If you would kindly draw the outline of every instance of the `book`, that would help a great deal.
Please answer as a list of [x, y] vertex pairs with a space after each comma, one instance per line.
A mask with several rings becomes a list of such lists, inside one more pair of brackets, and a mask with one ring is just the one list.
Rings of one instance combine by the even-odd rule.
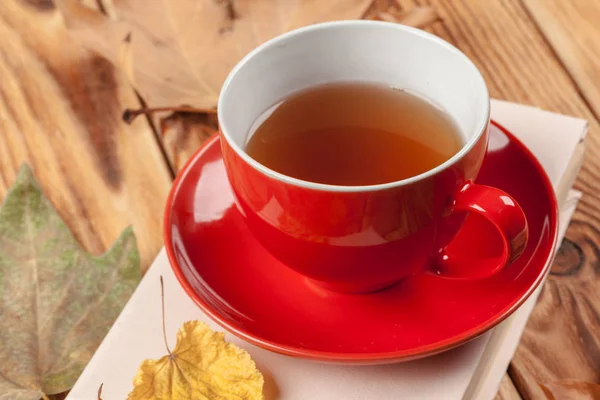
[[[539, 289], [510, 317], [493, 329], [464, 345], [438, 355], [419, 360], [397, 364], [374, 366], [345, 366], [320, 363], [279, 355], [254, 346], [228, 333], [226, 338], [249, 352], [265, 376], [265, 396], [267, 400], [318, 399], [330, 400], [371, 399], [492, 399], [497, 391], [501, 380], [512, 357], [538, 294]], [[103, 400], [124, 399], [133, 387], [132, 380], [144, 359], [158, 359], [166, 354], [162, 333], [160, 275], [164, 278], [167, 338], [174, 345], [177, 330], [186, 321], [197, 319], [206, 322], [213, 330], [224, 331], [198, 308], [178, 284], [163, 249], [157, 257], [68, 396], [69, 400], [87, 400], [96, 398], [98, 387], [103, 384]], [[534, 108], [501, 101], [492, 100], [492, 118], [510, 130], [531, 149], [547, 172], [555, 188], [560, 207], [559, 242], [563, 236], [581, 193], [570, 190], [582, 160], [587, 123], [583, 120], [551, 113]]]

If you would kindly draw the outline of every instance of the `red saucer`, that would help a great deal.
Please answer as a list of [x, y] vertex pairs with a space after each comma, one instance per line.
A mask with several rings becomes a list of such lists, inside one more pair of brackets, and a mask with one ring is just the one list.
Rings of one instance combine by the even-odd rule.
[[[408, 278], [391, 288], [375, 293], [360, 295], [337, 294], [314, 286], [303, 277], [275, 260], [249, 233], [236, 207], [226, 176], [217, 137], [212, 138], [193, 156], [176, 179], [167, 202], [164, 233], [167, 252], [175, 274], [188, 294], [211, 318], [236, 335], [263, 348], [292, 356], [345, 363], [381, 363], [402, 361], [431, 355], [462, 344], [495, 326], [517, 309], [539, 284], [550, 266], [557, 237], [557, 205], [552, 185], [538, 162], [522, 144], [503, 128], [494, 125], [491, 132], [489, 150], [477, 182], [498, 187], [512, 195], [525, 211], [530, 229], [528, 246], [518, 261], [492, 278], [478, 281], [449, 280], [426, 274]], [[450, 251], [478, 253], [493, 257], [500, 248], [494, 231], [480, 217], [469, 217]]]

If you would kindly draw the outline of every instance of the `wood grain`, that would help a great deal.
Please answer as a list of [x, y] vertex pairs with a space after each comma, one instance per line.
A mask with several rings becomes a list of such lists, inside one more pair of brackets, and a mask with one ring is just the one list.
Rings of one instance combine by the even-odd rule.
[[578, 217], [571, 224], [569, 235], [561, 247], [550, 277], [544, 288], [511, 367], [511, 374], [521, 390], [528, 390], [532, 380], [538, 383], [549, 384], [561, 380], [579, 380], [595, 383], [600, 383], [600, 295], [598, 277], [600, 270], [600, 253], [597, 247], [600, 235], [596, 227]]
[[83, 246], [93, 253], [101, 253], [107, 249], [127, 225], [133, 225], [138, 241], [143, 269], [147, 267], [161, 246], [161, 223], [162, 209], [171, 178], [153, 133], [143, 119], [129, 126], [120, 121], [123, 108], [139, 106], [136, 97], [121, 75], [108, 62], [76, 45], [63, 26], [60, 16], [51, 1], [34, 0], [0, 2], [0, 80], [2, 87], [0, 94], [0, 199], [12, 183], [21, 164], [26, 161], [31, 164], [44, 190]]
[[523, 0], [524, 5], [541, 30], [578, 87], [582, 95], [596, 116], [600, 116], [600, 43], [599, 39], [600, 31], [598, 24], [600, 20], [600, 2], [587, 0], [572, 0], [568, 2], [557, 0]]
[[494, 400], [521, 400], [522, 398], [519, 393], [508, 374], [505, 374], [502, 380], [497, 394]]

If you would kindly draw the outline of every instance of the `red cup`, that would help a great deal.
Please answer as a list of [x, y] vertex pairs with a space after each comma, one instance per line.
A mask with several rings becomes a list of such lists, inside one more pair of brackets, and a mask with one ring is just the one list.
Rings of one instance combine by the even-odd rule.
[[[448, 43], [426, 32], [397, 24], [369, 21], [344, 21], [314, 25], [287, 33], [264, 44], [245, 57], [231, 72], [221, 91], [218, 107], [222, 149], [227, 172], [238, 207], [252, 233], [270, 253], [286, 265], [321, 285], [335, 291], [358, 293], [373, 291], [389, 286], [410, 275], [426, 272], [458, 279], [481, 279], [495, 274], [514, 261], [524, 251], [528, 234], [526, 217], [512, 196], [498, 189], [473, 183], [486, 154], [489, 122], [489, 95], [481, 74], [466, 56]], [[281, 174], [258, 163], [243, 151], [252, 127], [263, 113], [293, 93], [311, 86], [334, 81], [354, 81], [383, 83], [423, 96], [453, 117], [464, 136], [464, 146], [448, 161], [422, 174], [397, 182], [364, 186], [337, 186], [304, 181]], [[486, 218], [500, 234], [489, 239], [502, 241], [502, 252], [496, 256], [474, 260], [470, 254], [453, 254], [446, 250], [470, 212]]]

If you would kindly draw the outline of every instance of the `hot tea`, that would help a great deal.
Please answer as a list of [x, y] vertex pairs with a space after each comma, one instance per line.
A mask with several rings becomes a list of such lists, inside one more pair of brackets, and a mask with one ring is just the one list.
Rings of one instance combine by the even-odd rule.
[[441, 110], [420, 97], [382, 85], [356, 82], [345, 82], [320, 85], [295, 93], [267, 111], [257, 120], [252, 128], [246, 150], [250, 156], [265, 166], [280, 173], [303, 180], [319, 183], [350, 186], [381, 184], [400, 180], [421, 174], [443, 163], [456, 154], [463, 144], [463, 137], [454, 120]]

